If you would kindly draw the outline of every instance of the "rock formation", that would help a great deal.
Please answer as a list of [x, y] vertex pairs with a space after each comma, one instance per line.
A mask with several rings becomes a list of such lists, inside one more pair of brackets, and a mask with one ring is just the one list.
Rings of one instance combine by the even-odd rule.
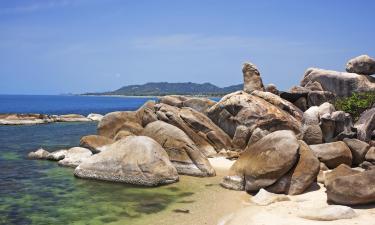
[[346, 71], [350, 73], [355, 73], [365, 75], [370, 75], [375, 74], [375, 59], [372, 58], [367, 55], [362, 55], [349, 60], [346, 66]]
[[255, 65], [251, 63], [244, 63], [243, 66], [242, 70], [244, 79], [244, 89], [243, 89], [245, 92], [250, 93], [254, 90], [258, 90], [263, 91], [265, 90], [264, 87], [261, 76], [259, 71]]

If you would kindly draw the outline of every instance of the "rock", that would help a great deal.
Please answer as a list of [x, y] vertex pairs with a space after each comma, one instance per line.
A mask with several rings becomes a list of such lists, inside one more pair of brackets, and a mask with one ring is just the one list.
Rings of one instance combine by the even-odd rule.
[[308, 109], [308, 105], [307, 100], [305, 97], [301, 97], [299, 98], [295, 101], [292, 103], [302, 111], [304, 112], [305, 111]]
[[77, 114], [67, 114], [65, 115], [61, 115], [56, 117], [55, 120], [57, 122], [86, 122], [93, 121], [90, 119], [85, 117], [85, 116]]
[[245, 191], [257, 191], [274, 183], [292, 168], [297, 160], [297, 153], [299, 146], [299, 144], [295, 136], [292, 131], [282, 130], [280, 131], [276, 131], [264, 137], [254, 144], [248, 146], [231, 168], [229, 173], [229, 177], [225, 178], [222, 182], [222, 186], [234, 186], [230, 183], [233, 179], [230, 177], [245, 177]]
[[92, 113], [88, 115], [87, 118], [93, 121], [101, 121], [101, 120], [103, 117], [103, 115], [99, 114]]
[[375, 170], [367, 170], [367, 171], [352, 175], [346, 176], [342, 176], [337, 178], [328, 184], [327, 189], [327, 194], [328, 200], [334, 202], [338, 204], [349, 205], [354, 205], [371, 203], [375, 203]]
[[136, 135], [140, 135], [142, 133], [143, 129], [142, 125], [137, 121], [125, 121], [116, 133], [116, 134], [121, 131], [127, 131], [132, 133]]
[[114, 138], [114, 141], [117, 141], [126, 137], [131, 136], [136, 136], [131, 132], [126, 130], [122, 130], [118, 132]]
[[371, 162], [375, 162], [375, 147], [371, 147], [368, 151], [365, 156], [365, 160]]
[[183, 106], [183, 102], [187, 100], [188, 100], [188, 98], [184, 96], [178, 95], [166, 95], [168, 96], [163, 96], [159, 98], [159, 103], [162, 103], [173, 106], [180, 108]]
[[328, 143], [314, 145], [310, 145], [310, 147], [314, 155], [329, 168], [333, 169], [334, 168], [335, 168], [341, 164], [345, 164], [349, 166], [351, 166], [352, 162], [352, 156], [351, 152], [349, 148], [344, 142], [340, 141], [336, 142]]
[[48, 160], [58, 161], [64, 159], [66, 154], [67, 154], [68, 150], [64, 149], [62, 149], [60, 150], [54, 151], [50, 153], [47, 157]]
[[356, 212], [351, 208], [346, 206], [336, 205], [331, 205], [321, 208], [303, 208], [303, 209], [299, 211], [298, 216], [305, 219], [321, 221], [330, 221], [344, 219], [349, 219], [353, 218], [357, 216]]
[[268, 92], [273, 93], [271, 94], [279, 95], [279, 91], [276, 86], [275, 84], [270, 84], [266, 85], [265, 91]]
[[324, 141], [327, 142], [337, 141], [342, 140], [345, 138], [352, 138], [355, 136], [355, 132], [353, 130], [352, 120], [350, 115], [349, 114], [342, 111], [336, 111], [331, 114], [332, 115], [326, 114], [320, 117], [321, 121], [321, 125], [320, 125], [323, 133]]
[[111, 145], [109, 149], [93, 156], [79, 165], [74, 172], [75, 176], [82, 178], [94, 179], [117, 182], [121, 182], [138, 185], [149, 186], [155, 186], [163, 184], [175, 183], [179, 178], [176, 169], [169, 160], [168, 155], [162, 147], [155, 141], [149, 137], [139, 136], [131, 136], [120, 140]]
[[241, 150], [245, 148], [246, 147], [249, 140], [251, 134], [251, 130], [247, 127], [242, 125], [238, 126], [237, 127], [232, 141], [232, 145], [235, 149], [239, 149]]
[[313, 106], [304, 112], [302, 119], [302, 124], [305, 125], [319, 125], [320, 122], [319, 107], [315, 106]]
[[28, 158], [31, 159], [47, 159], [47, 158], [50, 153], [47, 151], [41, 148], [35, 151], [33, 151], [28, 154]]
[[249, 137], [248, 145], [254, 144], [255, 143], [270, 133], [270, 132], [266, 131], [268, 130], [263, 130], [258, 127], [259, 128], [254, 129], [254, 131], [252, 133], [250, 139]]
[[205, 114], [208, 109], [215, 104], [216, 104], [216, 102], [207, 98], [191, 98], [183, 102], [183, 106], [185, 107], [189, 107], [201, 113], [203, 113]]
[[322, 104], [318, 107], [319, 113], [319, 115], [330, 114], [331, 114], [336, 111], [334, 106], [330, 103], [328, 102], [326, 102]]
[[241, 191], [245, 190], [245, 180], [243, 175], [233, 175], [229, 174], [228, 176], [225, 176], [220, 184], [223, 187], [228, 189]]
[[273, 189], [275, 189], [275, 193], [284, 193], [290, 195], [296, 195], [301, 194], [308, 188], [309, 188], [316, 179], [320, 169], [320, 164], [319, 160], [315, 157], [307, 144], [303, 141], [299, 141], [300, 146], [299, 149], [299, 158], [298, 162], [294, 168], [293, 168], [286, 174], [272, 185], [266, 189], [269, 191], [274, 192]]
[[231, 138], [205, 115], [191, 108], [186, 107], [180, 108], [173, 107], [165, 104], [159, 104], [155, 106], [158, 119], [173, 125], [179, 128], [187, 134], [190, 138], [206, 156], [211, 156], [223, 149], [227, 149], [228, 150], [232, 148], [231, 143]]
[[359, 171], [355, 170], [344, 164], [342, 164], [340, 165], [331, 171], [327, 171], [329, 172], [325, 173], [324, 180], [324, 185], [327, 186], [333, 181], [339, 177], [344, 176], [354, 175], [355, 174], [360, 173]]
[[319, 125], [303, 125], [302, 129], [303, 133], [303, 140], [309, 145], [317, 144], [321, 144], [323, 141], [323, 134], [321, 129]]
[[138, 119], [138, 123], [143, 127], [145, 127], [147, 124], [158, 120], [155, 110], [155, 101], [151, 100], [149, 100], [136, 111], [136, 116]]
[[358, 92], [375, 91], [375, 78], [369, 76], [365, 76], [359, 75], [355, 73], [350, 73], [340, 72], [328, 70], [313, 68], [309, 68], [305, 73], [302, 81], [301, 82], [301, 86], [305, 86], [309, 82], [315, 82], [315, 81], [320, 83], [324, 91], [328, 91], [333, 93], [340, 97], [346, 97], [352, 95], [353, 92]]
[[366, 154], [370, 148], [370, 145], [365, 142], [361, 141], [357, 139], [353, 139], [345, 138], [343, 140], [349, 148], [351, 151], [353, 158], [353, 162], [351, 163], [355, 166], [356, 166], [362, 163], [365, 159]]
[[92, 156], [92, 152], [88, 149], [80, 147], [73, 147], [66, 152], [64, 159], [58, 161], [58, 165], [67, 167], [71, 167], [75, 168], [76, 167], [83, 162], [88, 159]]
[[250, 129], [254, 129], [258, 127], [264, 130], [273, 131], [286, 129], [291, 130], [297, 133], [300, 133], [301, 125], [300, 121], [287, 112], [275, 106], [263, 99], [254, 95], [248, 94], [242, 91], [238, 91], [225, 96], [216, 104], [209, 109], [207, 113], [208, 117], [231, 137], [233, 138], [238, 125], [243, 125], [249, 127]]
[[315, 81], [313, 82], [309, 82], [305, 85], [305, 89], [306, 88], [312, 91], [324, 91], [323, 88], [319, 82]]
[[312, 91], [308, 93], [307, 102], [308, 106], [319, 106], [324, 103], [327, 102], [332, 102], [335, 98], [335, 94], [329, 91]]
[[367, 142], [371, 140], [371, 138], [372, 134], [375, 129], [375, 107], [371, 108], [372, 109], [367, 110], [361, 114], [359, 119], [355, 124], [354, 126], [357, 130], [357, 138], [360, 140]]
[[375, 169], [375, 163], [370, 162], [366, 161], [365, 161], [359, 165], [362, 169], [366, 170], [370, 170]]
[[102, 151], [103, 149], [102, 147], [106, 145], [111, 144], [114, 142], [112, 139], [103, 136], [95, 135], [89, 135], [87, 136], [83, 136], [80, 140], [80, 147], [86, 148], [92, 151], [93, 154], [98, 153]]
[[39, 114], [1, 114], [0, 117], [0, 125], [33, 125], [38, 124], [49, 123], [54, 122], [54, 118], [51, 117], [47, 115]]
[[172, 163], [176, 168], [178, 173], [181, 174], [197, 176], [214, 176], [215, 172], [214, 170], [205, 156], [198, 148], [188, 136], [180, 129], [174, 126], [169, 124], [162, 121], [156, 121], [147, 125], [144, 130], [142, 134], [143, 136], [147, 136], [154, 139], [156, 141], [165, 149], [168, 154], [169, 158]]
[[346, 66], [346, 71], [350, 73], [355, 73], [365, 75], [370, 75], [375, 74], [375, 59], [372, 58], [367, 55], [361, 55], [359, 56], [354, 58], [348, 61], [347, 65]]
[[252, 202], [258, 205], [264, 206], [269, 205], [276, 202], [285, 201], [290, 201], [290, 198], [287, 196], [283, 194], [276, 194], [268, 192], [262, 188], [263, 189], [260, 189], [258, 193], [254, 196], [251, 199]]
[[254, 90], [252, 93], [252, 95], [256, 96], [265, 100], [275, 106], [287, 112], [299, 121], [302, 119], [303, 113], [300, 109], [288, 101], [285, 100], [280, 97], [279, 96], [269, 92], [266, 92]]
[[264, 87], [261, 76], [259, 71], [255, 65], [251, 63], [244, 63], [243, 66], [242, 70], [244, 79], [244, 88], [243, 90], [248, 93], [252, 92], [253, 90], [257, 90], [264, 91]]
[[114, 138], [117, 133], [123, 126], [124, 122], [129, 122], [130, 124], [139, 123], [139, 126], [142, 127], [140, 124], [139, 119], [136, 112], [126, 111], [119, 111], [117, 112], [112, 112], [105, 115], [99, 123], [98, 125], [97, 132], [98, 130], [98, 135], [103, 136], [110, 138]]

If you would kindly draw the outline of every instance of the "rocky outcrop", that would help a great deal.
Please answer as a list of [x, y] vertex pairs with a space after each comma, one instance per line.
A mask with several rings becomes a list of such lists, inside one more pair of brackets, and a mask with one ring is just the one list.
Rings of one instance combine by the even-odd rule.
[[93, 156], [89, 159], [82, 163], [75, 169], [74, 173], [76, 177], [125, 183], [148, 186], [153, 186], [172, 183], [179, 180], [176, 168], [171, 163], [165, 150], [155, 141], [149, 137], [139, 136], [138, 137], [130, 136], [111, 145], [109, 149]]
[[346, 176], [341, 176], [335, 179], [327, 185], [327, 194], [328, 200], [339, 204], [348, 205], [354, 205], [371, 203], [375, 203], [375, 170], [370, 170], [352, 175]]
[[180, 108], [183, 106], [183, 102], [189, 99], [187, 97], [180, 95], [168, 95], [159, 98], [159, 103], [163, 103], [168, 105]]
[[92, 113], [88, 115], [87, 118], [93, 121], [101, 121], [101, 120], [103, 117], [103, 115], [94, 113]]
[[92, 152], [88, 149], [80, 147], [73, 147], [66, 152], [65, 155], [64, 159], [58, 161], [58, 165], [67, 167], [71, 167], [75, 168], [76, 167], [83, 162], [92, 156]]
[[244, 63], [243, 66], [242, 70], [244, 79], [244, 89], [243, 89], [245, 92], [250, 93], [254, 90], [258, 90], [263, 91], [265, 90], [264, 87], [261, 76], [259, 71], [255, 65], [251, 63]]
[[328, 91], [334, 93], [339, 97], [344, 97], [352, 95], [353, 92], [360, 92], [375, 91], [375, 78], [368, 76], [359, 75], [355, 73], [350, 73], [327, 70], [315, 68], [309, 68], [305, 73], [301, 82], [301, 86], [306, 86], [310, 82], [316, 82], [320, 83], [324, 91]]
[[66, 154], [67, 154], [68, 150], [64, 149], [59, 149], [61, 150], [57, 150], [50, 153], [47, 157], [48, 160], [58, 161], [64, 159]]
[[352, 153], [353, 159], [353, 165], [356, 166], [362, 163], [365, 159], [366, 154], [370, 148], [370, 145], [365, 142], [361, 141], [357, 139], [353, 139], [345, 138], [343, 140], [350, 149]]
[[162, 121], [156, 121], [147, 125], [144, 130], [142, 134], [143, 136], [147, 136], [154, 139], [156, 141], [165, 149], [168, 154], [169, 158], [172, 163], [176, 168], [179, 174], [183, 174], [197, 176], [214, 176], [215, 172], [214, 170], [205, 156], [198, 148], [188, 136], [180, 129], [174, 126], [169, 124]]
[[296, 133], [300, 133], [301, 125], [300, 121], [293, 117], [292, 115], [263, 99], [254, 95], [246, 93], [242, 91], [238, 91], [225, 96], [216, 104], [209, 109], [207, 113], [208, 117], [231, 137], [234, 137], [237, 127], [241, 125], [248, 127], [251, 131], [258, 127], [265, 130], [272, 131], [287, 129], [292, 130]]
[[133, 130], [138, 130], [142, 128], [140, 124], [139, 119], [136, 112], [128, 111], [119, 111], [117, 112], [112, 112], [105, 115], [99, 123], [98, 125], [97, 132], [98, 130], [98, 135], [104, 136], [110, 138], [114, 138], [117, 133], [121, 130], [125, 130], [131, 128], [136, 128]]
[[257, 191], [262, 188], [269, 186], [274, 183], [291, 169], [294, 165], [298, 157], [297, 155], [299, 144], [293, 132], [285, 130], [276, 131], [266, 136], [254, 144], [247, 147], [230, 169], [229, 176], [225, 177], [221, 184], [225, 187], [229, 188], [234, 187], [242, 187], [238, 183], [243, 176], [244, 186], [246, 191]]
[[307, 144], [303, 141], [299, 141], [300, 146], [299, 147], [299, 156], [298, 163], [291, 170], [272, 185], [267, 188], [268, 191], [276, 193], [284, 193], [290, 195], [296, 195], [301, 194], [308, 188], [309, 188], [316, 179], [320, 169], [320, 164], [319, 160], [315, 157]]
[[375, 130], [375, 107], [371, 108], [372, 109], [367, 110], [361, 114], [359, 119], [355, 124], [354, 126], [357, 130], [357, 138], [360, 140], [367, 142], [371, 140], [372, 138], [373, 131]]
[[0, 114], [0, 125], [33, 125], [37, 124], [50, 123], [55, 121], [53, 117], [47, 115], [39, 114]]
[[361, 55], [359, 56], [354, 58], [348, 61], [347, 65], [346, 66], [346, 71], [350, 73], [355, 73], [365, 75], [370, 75], [375, 74], [375, 59], [372, 58], [367, 55]]
[[98, 153], [105, 149], [103, 146], [111, 144], [114, 142], [112, 139], [103, 136], [95, 135], [90, 135], [86, 136], [83, 136], [80, 140], [80, 147], [86, 148], [90, 150], [95, 154], [96, 153]]
[[344, 142], [340, 141], [336, 142], [328, 143], [314, 145], [310, 145], [310, 148], [315, 156], [329, 168], [333, 169], [334, 168], [335, 168], [341, 164], [345, 164], [349, 166], [353, 165], [352, 164], [352, 156], [351, 152], [349, 148]]
[[54, 122], [87, 122], [92, 121], [92, 120], [82, 115], [76, 114], [65, 114], [67, 115], [63, 115], [55, 116], [54, 120], [56, 121]]
[[189, 99], [183, 102], [183, 107], [189, 107], [197, 111], [205, 114], [208, 109], [215, 104], [216, 104], [216, 102], [207, 98], [189, 98]]
[[191, 108], [185, 107], [181, 108], [177, 108], [169, 105], [163, 104], [157, 104], [155, 107], [158, 119], [173, 125], [179, 128], [187, 134], [190, 138], [206, 156], [211, 156], [223, 149], [232, 149], [231, 140], [229, 136], [215, 124], [205, 115]]

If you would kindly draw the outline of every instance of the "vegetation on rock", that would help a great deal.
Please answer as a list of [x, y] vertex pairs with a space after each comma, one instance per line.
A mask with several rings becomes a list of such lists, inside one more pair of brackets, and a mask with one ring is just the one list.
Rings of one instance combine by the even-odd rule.
[[334, 103], [336, 110], [340, 110], [348, 113], [351, 114], [352, 118], [356, 121], [358, 120], [361, 113], [370, 108], [375, 104], [375, 92], [356, 92], [351, 95], [352, 96], [341, 98], [337, 98]]

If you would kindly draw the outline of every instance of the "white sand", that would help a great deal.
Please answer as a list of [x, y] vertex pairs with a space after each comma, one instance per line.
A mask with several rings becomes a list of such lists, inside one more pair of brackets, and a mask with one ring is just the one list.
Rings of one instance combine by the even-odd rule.
[[[224, 217], [222, 220], [222, 224], [229, 225], [315, 225], [319, 224], [326, 225], [375, 225], [375, 204], [364, 207], [352, 207], [358, 215], [356, 218], [331, 221], [315, 221], [301, 218], [297, 216], [300, 211], [313, 210], [316, 208], [321, 208], [327, 206], [327, 198], [324, 187], [316, 185], [315, 188], [304, 194], [296, 196], [290, 196], [291, 201], [278, 202], [267, 206], [258, 206], [248, 200], [242, 204], [247, 204], [248, 206], [232, 214], [229, 219]], [[247, 199], [250, 200], [251, 196]]]

